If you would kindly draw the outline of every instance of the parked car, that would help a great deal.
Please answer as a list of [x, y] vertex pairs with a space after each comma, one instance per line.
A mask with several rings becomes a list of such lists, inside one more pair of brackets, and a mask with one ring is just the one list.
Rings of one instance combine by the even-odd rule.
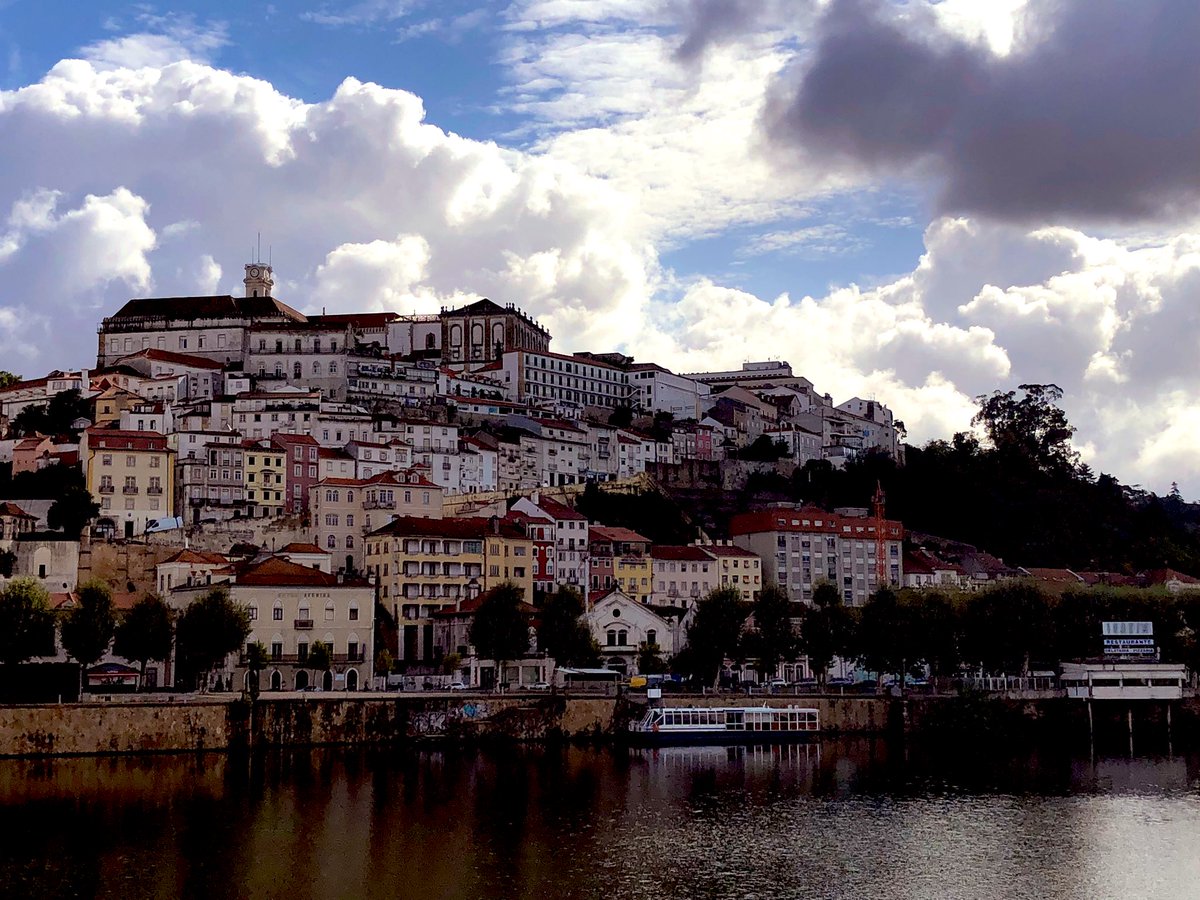
[[464, 682], [460, 681], [453, 681], [448, 685], [447, 689], [454, 692], [461, 691], [466, 691], [468, 688]]
[[547, 682], [543, 681], [538, 681], [527, 686], [527, 689], [531, 691], [548, 691], [551, 689], [551, 685]]
[[767, 682], [767, 686], [773, 692], [787, 689], [790, 686], [787, 680], [780, 678], [775, 678]]
[[827, 680], [826, 685], [829, 687], [851, 687], [854, 683], [853, 679], [842, 677]]

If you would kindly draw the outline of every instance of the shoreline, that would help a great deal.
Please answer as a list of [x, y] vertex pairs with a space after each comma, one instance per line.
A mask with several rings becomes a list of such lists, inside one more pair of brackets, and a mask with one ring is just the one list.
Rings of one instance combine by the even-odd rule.
[[[255, 703], [239, 696], [199, 695], [165, 700], [145, 699], [0, 706], [0, 759], [183, 753], [345, 745], [523, 743], [578, 742], [600, 744], [625, 744], [628, 722], [645, 710], [645, 697], [574, 694], [507, 694], [430, 692], [418, 694], [317, 692], [291, 696], [261, 695]], [[820, 737], [897, 737], [916, 742], [979, 740], [1011, 745], [1047, 739], [1075, 743], [1125, 741], [1131, 746], [1195, 746], [1200, 735], [1200, 698], [1133, 704], [1096, 700], [1090, 716], [1085, 702], [1058, 697], [1031, 699], [971, 696], [848, 697], [836, 695], [672, 695], [671, 703], [699, 707], [749, 704], [814, 706], [820, 711]]]

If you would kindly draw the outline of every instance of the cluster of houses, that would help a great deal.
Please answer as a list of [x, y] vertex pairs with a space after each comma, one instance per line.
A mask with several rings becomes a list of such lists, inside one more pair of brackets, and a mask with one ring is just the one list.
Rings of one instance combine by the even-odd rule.
[[[906, 552], [902, 525], [862, 509], [822, 510], [785, 504], [732, 517], [728, 540], [657, 546], [638, 532], [587, 520], [570, 500], [585, 484], [644, 485], [652, 478], [666, 483], [756, 458], [746, 450], [766, 445], [776, 468], [825, 459], [836, 467], [868, 450], [900, 457], [903, 426], [882, 403], [857, 397], [837, 406], [783, 362], [752, 362], [732, 371], [681, 374], [616, 353], [553, 353], [548, 330], [519, 309], [483, 300], [433, 315], [304, 315], [275, 298], [271, 266], [247, 264], [244, 295], [131, 300], [99, 326], [96, 368], [52, 373], [0, 387], [0, 461], [10, 462], [13, 476], [59, 466], [77, 469], [99, 512], [81, 536], [49, 528], [50, 500], [0, 499], [0, 577], [38, 578], [61, 609], [69, 609], [83, 575], [108, 575], [119, 608], [153, 589], [177, 609], [219, 584], [251, 612], [252, 636], [268, 649], [267, 688], [367, 687], [377, 651], [384, 650], [407, 672], [440, 671], [452, 656], [475, 685], [500, 676], [475, 657], [465, 635], [483, 596], [503, 582], [518, 584], [534, 617], [541, 598], [564, 586], [586, 597], [587, 620], [608, 668], [634, 674], [642, 648], [656, 646], [664, 658], [679, 650], [696, 601], [717, 587], [733, 587], [752, 601], [767, 583], [781, 584], [794, 602], [810, 601], [817, 582], [834, 583], [848, 604], [861, 604], [881, 584], [976, 586], [1013, 573], [987, 554], [944, 560], [927, 550]], [[84, 412], [58, 434], [10, 433], [28, 411], [73, 391]], [[547, 664], [533, 653], [517, 679], [544, 680]], [[316, 641], [333, 650], [324, 673], [307, 665]], [[390, 614], [390, 632], [375, 627], [376, 603]], [[173, 681], [168, 663], [150, 674], [159, 685]], [[101, 558], [124, 567], [116, 574], [102, 571]]]

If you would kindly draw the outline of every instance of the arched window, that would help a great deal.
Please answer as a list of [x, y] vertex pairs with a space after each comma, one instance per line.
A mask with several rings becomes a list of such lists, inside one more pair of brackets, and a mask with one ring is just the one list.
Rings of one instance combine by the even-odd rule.
[[299, 379], [302, 375], [302, 364], [298, 361], [294, 363], [293, 370], [293, 378]]
[[617, 633], [615, 629], [609, 629], [606, 633], [606, 646], [616, 646], [616, 641]]
[[[332, 621], [334, 617], [335, 608], [332, 601], [328, 601], [325, 606], [325, 621]], [[332, 635], [326, 635], [326, 642], [328, 645], [332, 645], [333, 639]]]
[[618, 631], [618, 641], [621, 646], [627, 645], [627, 631], [623, 629]]
[[352, 535], [347, 535], [346, 538], [345, 545], [347, 549], [353, 549], [354, 545], [354, 539]]
[[332, 534], [327, 537], [327, 547], [330, 549], [336, 549], [336, 537]]
[[294, 342], [294, 348], [296, 353], [302, 352], [302, 341], [300, 338], [296, 338]]
[[337, 374], [337, 363], [334, 361], [330, 361], [329, 366], [329, 374]]
[[646, 633], [646, 643], [649, 645], [657, 645], [657, 633], [655, 629], [649, 629]]
[[450, 327], [450, 342], [451, 346], [461, 346], [462, 342], [462, 326], [455, 324]]
[[426, 334], [425, 345], [426, 349], [435, 349], [435, 337], [432, 333]]
[[312, 372], [315, 376], [315, 374], [319, 374], [320, 370], [320, 364], [318, 361], [314, 361], [312, 365]]

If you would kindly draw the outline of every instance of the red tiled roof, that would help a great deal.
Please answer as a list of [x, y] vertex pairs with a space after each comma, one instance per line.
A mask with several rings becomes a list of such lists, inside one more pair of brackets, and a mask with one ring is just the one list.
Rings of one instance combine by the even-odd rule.
[[318, 482], [317, 487], [327, 486], [344, 487], [365, 487], [380, 484], [403, 486], [410, 486], [441, 490], [440, 486], [412, 470], [402, 472], [388, 470], [364, 479], [358, 479], [331, 477], [325, 478]]
[[1081, 577], [1069, 569], [1061, 568], [1026, 567], [1026, 571], [1033, 577], [1039, 580], [1056, 583], [1082, 583]]
[[714, 556], [721, 557], [738, 557], [757, 556], [754, 552], [735, 545], [709, 544], [700, 544], [699, 548]]
[[173, 364], [212, 370], [219, 370], [223, 368], [222, 364], [204, 357], [196, 356], [153, 348], [149, 348], [121, 356], [117, 359], [123, 360], [141, 357], [151, 360]]
[[16, 504], [9, 501], [0, 501], [0, 516], [30, 519], [36, 520], [37, 517], [29, 514], [22, 509]]
[[[843, 528], [850, 527], [850, 535], [870, 536], [874, 540], [876, 519], [869, 517], [846, 517], [826, 512], [814, 507], [805, 507], [800, 509], [771, 509], [737, 514], [731, 518], [729, 529], [731, 534], [736, 536], [781, 531], [795, 533], [847, 534]], [[886, 539], [897, 540], [903, 538], [903, 524], [898, 521], [884, 519], [883, 524]]]
[[657, 545], [651, 548], [651, 558], [678, 561], [711, 561], [712, 557], [707, 554], [700, 547], [690, 546]]
[[168, 450], [165, 436], [155, 432], [108, 429], [94, 427], [87, 429], [89, 447], [96, 449], [163, 451]]
[[372, 532], [371, 536], [424, 536], [448, 538], [475, 538], [482, 539], [490, 535], [497, 535], [507, 538], [527, 539], [523, 532], [515, 524], [498, 519], [491, 519], [483, 517], [462, 517], [435, 519], [412, 517], [398, 517], [391, 522]]
[[593, 525], [589, 528], [589, 543], [604, 542], [610, 542], [633, 543], [637, 542], [650, 543], [649, 539], [633, 530], [622, 527], [613, 527]]
[[[460, 601], [456, 607], [447, 607], [434, 611], [433, 616], [443, 618], [451, 618], [457, 616], [473, 616], [485, 600], [489, 598], [497, 590], [493, 588], [480, 594], [475, 597]], [[518, 610], [527, 617], [532, 618], [539, 614], [539, 610], [523, 600], [518, 602]]]
[[368, 583], [363, 579], [344, 579], [340, 581], [338, 577], [311, 567], [298, 564], [278, 556], [274, 556], [257, 563], [253, 563], [239, 572], [236, 579], [236, 585], [257, 586], [302, 586], [325, 587], [349, 586], [360, 587]]
[[327, 551], [312, 543], [292, 542], [283, 547], [278, 553], [283, 554], [293, 553], [298, 554], [316, 554], [329, 555]]
[[228, 565], [229, 560], [223, 555], [184, 548], [160, 564], [180, 563], [203, 564], [223, 566]]
[[1200, 584], [1200, 580], [1194, 577], [1169, 568], [1151, 570], [1146, 573], [1146, 579], [1148, 584], [1154, 585], [1163, 584], [1170, 581], [1177, 581], [1184, 584]]
[[586, 517], [569, 506], [548, 496], [540, 496], [535, 505], [556, 520], [581, 520], [586, 521]]
[[283, 432], [277, 431], [271, 435], [271, 440], [291, 444], [318, 445], [318, 443], [310, 434], [303, 434]]
[[247, 318], [282, 317], [303, 322], [306, 317], [272, 297], [234, 297], [230, 295], [210, 295], [197, 297], [141, 298], [130, 300], [107, 321], [138, 317], [162, 317], [191, 320], [207, 318]]

